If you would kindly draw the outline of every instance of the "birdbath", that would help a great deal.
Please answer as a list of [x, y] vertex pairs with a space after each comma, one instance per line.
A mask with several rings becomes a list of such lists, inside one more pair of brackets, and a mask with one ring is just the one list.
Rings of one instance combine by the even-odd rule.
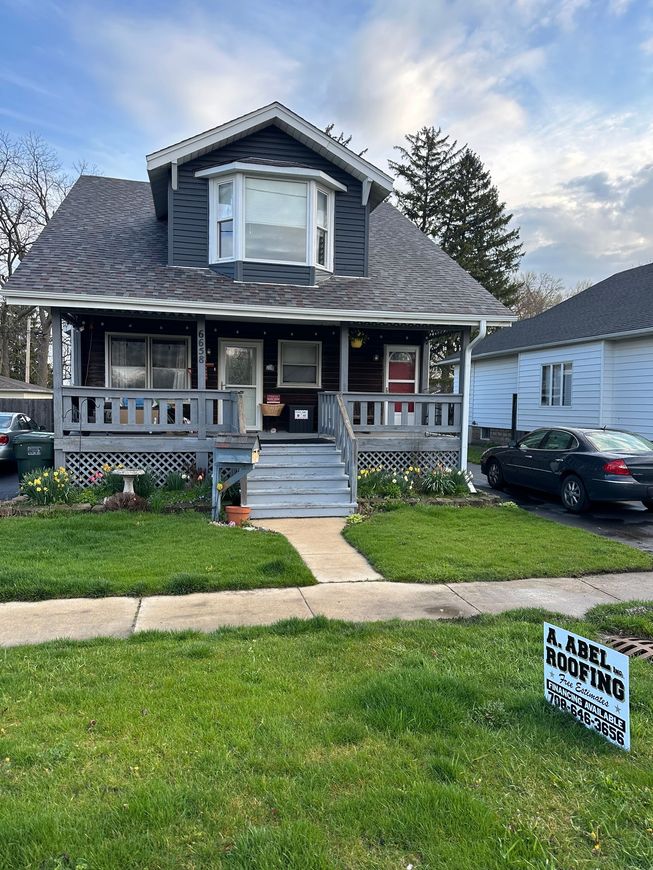
[[121, 468], [119, 469], [114, 469], [112, 473], [123, 478], [123, 493], [128, 494], [134, 494], [134, 480], [145, 473], [144, 469], [130, 468]]

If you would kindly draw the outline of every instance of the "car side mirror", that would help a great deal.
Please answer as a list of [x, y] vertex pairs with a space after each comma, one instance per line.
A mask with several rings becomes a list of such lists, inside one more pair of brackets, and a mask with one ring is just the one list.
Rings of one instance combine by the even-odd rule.
[[38, 428], [39, 431], [46, 431], [46, 427], [42, 425], [41, 424]]
[[510, 441], [508, 446], [511, 448], [513, 448], [517, 447], [517, 443], [514, 439]]

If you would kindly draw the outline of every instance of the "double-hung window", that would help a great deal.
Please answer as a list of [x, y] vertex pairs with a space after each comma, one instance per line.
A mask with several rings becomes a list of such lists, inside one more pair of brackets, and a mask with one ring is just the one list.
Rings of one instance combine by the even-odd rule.
[[108, 372], [108, 386], [113, 388], [136, 389], [186, 389], [190, 388], [189, 363], [189, 341], [188, 337], [132, 336], [111, 334], [107, 336]]
[[328, 258], [329, 260], [329, 207], [330, 201], [328, 195], [325, 191], [318, 189], [316, 195], [316, 224], [315, 257], [316, 265], [320, 266], [326, 269], [329, 265]]
[[218, 259], [231, 259], [234, 255], [234, 215], [233, 211], [234, 199], [234, 181], [228, 181], [217, 185], [217, 204], [216, 253]]
[[541, 406], [571, 406], [572, 400], [572, 383], [573, 365], [570, 361], [565, 363], [546, 364], [541, 366]]
[[278, 387], [306, 387], [321, 388], [321, 342], [279, 341], [278, 360]]

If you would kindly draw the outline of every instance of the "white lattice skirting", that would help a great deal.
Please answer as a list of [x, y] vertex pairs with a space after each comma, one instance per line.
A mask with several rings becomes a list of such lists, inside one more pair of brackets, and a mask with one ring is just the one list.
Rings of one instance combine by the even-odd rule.
[[439, 466], [443, 466], [448, 469], [457, 468], [459, 463], [459, 450], [445, 451], [361, 451], [358, 456], [358, 469], [375, 468], [380, 466], [389, 471], [400, 472], [411, 466], [430, 471]]
[[163, 452], [157, 453], [149, 452], [137, 453], [95, 452], [93, 453], [66, 453], [64, 459], [65, 466], [78, 484], [85, 485], [89, 484], [89, 477], [106, 465], [116, 466], [120, 464], [144, 469], [150, 471], [157, 483], [162, 484], [170, 472], [184, 473], [195, 464], [196, 456], [195, 452]]

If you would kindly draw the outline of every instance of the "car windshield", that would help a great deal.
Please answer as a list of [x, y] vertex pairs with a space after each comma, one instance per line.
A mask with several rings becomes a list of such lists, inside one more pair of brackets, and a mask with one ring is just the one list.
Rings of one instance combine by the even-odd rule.
[[653, 443], [644, 437], [630, 433], [624, 432], [603, 430], [586, 433], [586, 437], [595, 448], [600, 452], [635, 453], [643, 453], [653, 451]]
[[0, 413], [0, 430], [4, 430], [9, 429], [12, 419], [13, 414]]

